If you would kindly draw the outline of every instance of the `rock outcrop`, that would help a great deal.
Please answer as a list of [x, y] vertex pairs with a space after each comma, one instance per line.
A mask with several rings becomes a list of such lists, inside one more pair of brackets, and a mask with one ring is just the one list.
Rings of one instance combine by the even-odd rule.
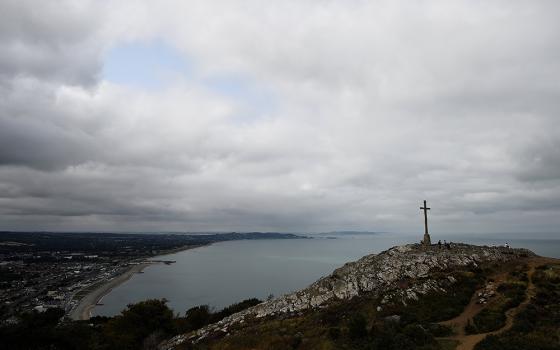
[[[505, 262], [522, 257], [535, 256], [531, 251], [524, 249], [513, 249], [502, 247], [477, 246], [462, 244], [451, 244], [450, 249], [434, 245], [427, 247], [414, 244], [394, 247], [379, 254], [368, 255], [355, 262], [348, 263], [337, 269], [331, 274], [318, 280], [306, 288], [260, 304], [225, 318], [217, 323], [207, 326], [192, 333], [177, 336], [161, 345], [160, 349], [172, 349], [185, 341], [197, 342], [212, 334], [218, 333], [227, 334], [231, 326], [245, 322], [249, 318], [258, 318], [298, 312], [308, 309], [322, 307], [335, 300], [344, 300], [366, 293], [372, 293], [377, 296], [388, 295], [388, 291], [395, 290], [398, 284], [406, 279], [416, 281], [406, 288], [397, 289], [403, 299], [416, 299], [418, 295], [443, 288], [435, 281], [428, 278], [429, 274], [436, 271], [446, 271], [455, 267], [476, 266], [485, 262]], [[449, 282], [454, 283], [453, 276], [448, 276]]]

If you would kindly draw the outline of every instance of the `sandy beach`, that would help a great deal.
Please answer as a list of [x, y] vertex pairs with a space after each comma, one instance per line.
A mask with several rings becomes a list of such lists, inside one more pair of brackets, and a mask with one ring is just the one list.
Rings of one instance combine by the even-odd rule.
[[131, 267], [125, 272], [113, 278], [90, 292], [80, 300], [77, 306], [72, 311], [69, 316], [75, 320], [88, 320], [91, 316], [91, 312], [99, 301], [114, 288], [128, 280], [135, 274], [142, 271], [146, 267], [152, 264], [151, 262], [144, 262], [129, 266]]
[[[130, 265], [130, 268], [126, 271], [103, 284], [91, 291], [79, 301], [78, 305], [70, 312], [69, 317], [74, 320], [87, 320], [91, 317], [91, 313], [98, 302], [114, 288], [127, 281], [135, 274], [140, 272], [149, 265], [159, 263], [162, 261], [145, 261], [134, 265]], [[166, 251], [162, 256], [201, 247], [205, 245], [189, 245], [180, 247]]]

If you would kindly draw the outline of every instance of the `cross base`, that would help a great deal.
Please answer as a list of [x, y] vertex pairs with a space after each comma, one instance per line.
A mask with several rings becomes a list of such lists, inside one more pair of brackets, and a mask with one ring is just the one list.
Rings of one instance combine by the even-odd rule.
[[422, 241], [422, 244], [427, 246], [431, 245], [431, 238], [429, 234], [427, 233], [425, 233]]

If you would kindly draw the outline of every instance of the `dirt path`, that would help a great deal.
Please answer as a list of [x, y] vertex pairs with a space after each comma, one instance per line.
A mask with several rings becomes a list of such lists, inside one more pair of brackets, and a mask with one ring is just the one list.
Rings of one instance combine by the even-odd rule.
[[[528, 261], [528, 281], [525, 300], [516, 307], [508, 310], [506, 313], [506, 322], [504, 326], [498, 330], [486, 333], [467, 335], [465, 333], [465, 327], [470, 319], [471, 319], [488, 305], [481, 305], [476, 303], [478, 291], [475, 292], [470, 302], [462, 313], [453, 319], [446, 321], [440, 323], [453, 327], [456, 332], [455, 336], [444, 338], [442, 339], [447, 339], [459, 341], [459, 344], [455, 350], [471, 350], [482, 340], [489, 335], [496, 335], [504, 332], [510, 329], [513, 325], [515, 317], [530, 301], [535, 294], [535, 288], [532, 281], [532, 277], [537, 266], [552, 262], [557, 262], [557, 259], [539, 258], [534, 258]], [[507, 273], [492, 276], [497, 284], [505, 280]]]
[[[477, 298], [478, 293], [484, 291], [481, 289], [475, 291], [469, 303], [461, 314], [454, 318], [446, 321], [440, 322], [440, 324], [452, 327], [456, 333], [455, 337], [451, 337], [448, 339], [454, 339], [459, 340], [457, 337], [465, 337], [465, 327], [470, 320], [483, 309], [489, 305], [477, 304], [478, 296]], [[497, 275], [491, 276], [497, 286], [504, 281], [507, 277], [507, 273], [502, 273]]]

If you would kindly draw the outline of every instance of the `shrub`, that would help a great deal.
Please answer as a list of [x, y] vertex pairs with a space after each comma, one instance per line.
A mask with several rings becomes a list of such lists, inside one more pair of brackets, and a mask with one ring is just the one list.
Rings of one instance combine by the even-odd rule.
[[420, 325], [406, 325], [403, 330], [403, 334], [407, 336], [415, 345], [424, 345], [433, 341], [433, 337]]
[[366, 327], [367, 325], [367, 321], [363, 314], [359, 313], [353, 315], [348, 324], [349, 334], [350, 338], [355, 339], [362, 338], [366, 336], [367, 335], [367, 331]]
[[477, 333], [477, 329], [476, 328], [473, 324], [472, 319], [469, 319], [466, 326], [465, 325], [465, 330], [466, 334], [473, 334]]
[[340, 328], [336, 327], [330, 327], [328, 331], [329, 337], [334, 340], [338, 339], [340, 336]]
[[464, 330], [469, 334], [478, 333], [484, 333], [496, 330], [504, 326], [506, 318], [501, 307], [497, 310], [488, 308], [484, 309], [474, 317], [473, 321], [469, 328]]
[[166, 304], [166, 300], [151, 299], [134, 304], [129, 304], [126, 309], [121, 312], [121, 315], [115, 317], [104, 325], [104, 333], [108, 342], [112, 348], [127, 349], [136, 349], [140, 348], [145, 338], [157, 331], [161, 336], [174, 334], [173, 313]]
[[505, 312], [510, 309], [516, 307], [525, 299], [526, 285], [523, 283], [504, 283], [497, 287], [497, 291], [503, 294], [505, 298], [497, 304], [484, 309], [473, 318], [473, 323], [467, 328], [464, 329], [468, 334], [483, 333], [497, 330], [504, 326], [506, 321]]
[[471, 297], [480, 281], [480, 278], [471, 273], [464, 273], [464, 274], [456, 276], [457, 282], [450, 286], [447, 293], [433, 292], [421, 297], [418, 301], [412, 303], [400, 312], [402, 316], [401, 321], [404, 324], [419, 322], [421, 323], [430, 322], [437, 322], [453, 318], [461, 313], [466, 305], [470, 302]]
[[450, 336], [454, 333], [453, 332], [452, 328], [449, 326], [443, 325], [436, 323], [432, 323], [427, 326], [429, 332], [435, 337], [445, 337]]
[[189, 330], [195, 330], [200, 328], [210, 323], [212, 316], [208, 305], [200, 305], [202, 306], [197, 306], [190, 309], [186, 311], [185, 318], [186, 323]]
[[244, 310], [248, 308], [262, 303], [262, 301], [256, 298], [251, 298], [242, 301], [238, 303], [235, 303], [225, 308], [218, 312], [213, 314], [210, 321], [212, 323], [217, 322], [224, 318], [233, 314]]

